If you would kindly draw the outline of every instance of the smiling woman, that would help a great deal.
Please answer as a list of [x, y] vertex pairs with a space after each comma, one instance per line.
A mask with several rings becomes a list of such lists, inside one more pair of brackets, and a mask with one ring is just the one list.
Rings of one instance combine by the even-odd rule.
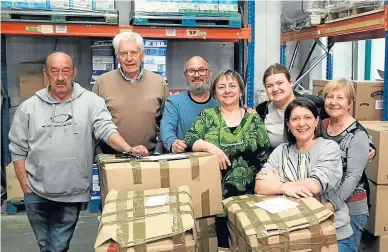
[[[216, 76], [211, 85], [211, 93], [219, 102], [219, 107], [206, 109], [201, 112], [185, 137], [188, 150], [209, 152], [215, 154], [218, 158], [222, 176], [222, 190], [223, 198], [253, 193], [255, 181], [255, 175], [261, 168], [266, 161], [268, 157], [269, 142], [267, 132], [261, 119], [255, 114], [246, 113], [244, 109], [240, 107], [239, 102], [245, 86], [241, 76], [236, 72], [232, 70], [223, 70]], [[221, 217], [216, 220], [218, 242], [220, 247], [228, 247], [228, 233], [225, 217]]]
[[[280, 144], [271, 154], [267, 162], [256, 178], [257, 179], [255, 189], [256, 193], [269, 195], [282, 193], [288, 196], [298, 198], [315, 196], [324, 204], [328, 201], [329, 197], [334, 194], [340, 186], [342, 175], [342, 166], [340, 148], [334, 141], [325, 139], [320, 137], [316, 137], [319, 120], [318, 114], [318, 110], [312, 101], [306, 98], [297, 98], [286, 107], [284, 122], [288, 143]], [[340, 252], [350, 251], [349, 238], [352, 233], [347, 205], [342, 204], [335, 213], [337, 232], [337, 239], [339, 243]]]

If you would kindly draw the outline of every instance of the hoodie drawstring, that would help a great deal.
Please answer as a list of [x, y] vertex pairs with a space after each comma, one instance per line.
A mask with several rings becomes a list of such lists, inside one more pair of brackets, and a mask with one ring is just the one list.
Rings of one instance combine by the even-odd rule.
[[70, 99], [71, 107], [71, 113], [73, 124], [72, 123], [73, 127], [72, 125], [73, 129], [73, 133], [75, 134], [78, 134], [76, 127], [76, 123], [75, 121], [73, 107], [73, 99], [71, 95], [71, 101]]
[[50, 132], [50, 137], [52, 137], [53, 131], [53, 126], [55, 114], [55, 110], [56, 106], [55, 108], [55, 103], [51, 104], [53, 105], [53, 111], [51, 119]]

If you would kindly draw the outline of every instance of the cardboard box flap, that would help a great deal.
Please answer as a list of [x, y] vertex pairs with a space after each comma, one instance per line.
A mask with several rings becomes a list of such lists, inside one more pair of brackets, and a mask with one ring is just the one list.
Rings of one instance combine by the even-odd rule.
[[131, 191], [125, 190], [121, 191], [111, 190], [106, 197], [105, 203], [100, 220], [99, 229], [95, 245], [96, 248], [108, 241], [113, 240], [118, 243], [120, 247], [131, 247], [173, 236], [174, 246], [185, 245], [185, 232], [194, 228], [194, 219], [190, 192], [188, 186], [182, 186], [178, 188], [172, 188], [136, 191]]
[[[325, 208], [323, 206], [316, 198], [308, 198], [298, 199], [286, 197], [259, 195], [243, 195], [229, 198], [223, 201], [228, 213], [228, 219], [233, 227], [242, 227], [245, 236], [249, 236], [254, 235], [258, 238], [270, 237], [279, 234], [309, 227], [314, 232], [319, 232], [319, 228], [318, 224], [330, 217], [333, 213]], [[258, 204], [273, 199], [277, 199], [278, 198], [286, 199], [296, 203], [297, 203], [297, 206], [277, 213], [271, 213], [256, 205]], [[315, 231], [312, 227], [317, 227]]]

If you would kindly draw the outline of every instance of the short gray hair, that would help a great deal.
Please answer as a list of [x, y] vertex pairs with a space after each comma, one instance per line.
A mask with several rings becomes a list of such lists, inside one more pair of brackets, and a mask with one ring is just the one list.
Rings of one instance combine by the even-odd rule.
[[212, 97], [215, 97], [215, 91], [217, 82], [219, 81], [221, 77], [225, 76], [228, 77], [230, 76], [236, 78], [237, 81], [243, 96], [245, 95], [245, 84], [242, 77], [241, 76], [238, 72], [230, 69], [226, 69], [221, 71], [215, 77], [212, 82], [210, 88], [211, 93]]
[[140, 49], [141, 52], [145, 51], [144, 50], [144, 41], [142, 37], [137, 33], [129, 31], [125, 31], [127, 32], [122, 32], [117, 34], [114, 38], [112, 42], [115, 52], [115, 53], [117, 57], [119, 52], [120, 41], [135, 40]]

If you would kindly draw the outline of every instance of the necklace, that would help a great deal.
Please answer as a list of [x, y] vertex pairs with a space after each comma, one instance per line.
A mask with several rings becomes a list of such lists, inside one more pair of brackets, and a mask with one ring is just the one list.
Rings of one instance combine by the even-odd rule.
[[336, 125], [334, 123], [334, 126], [329, 118], [329, 122], [327, 130], [330, 135], [336, 134], [343, 131], [344, 129], [348, 124], [348, 122], [350, 118], [348, 117], [345, 121], [344, 123]]

